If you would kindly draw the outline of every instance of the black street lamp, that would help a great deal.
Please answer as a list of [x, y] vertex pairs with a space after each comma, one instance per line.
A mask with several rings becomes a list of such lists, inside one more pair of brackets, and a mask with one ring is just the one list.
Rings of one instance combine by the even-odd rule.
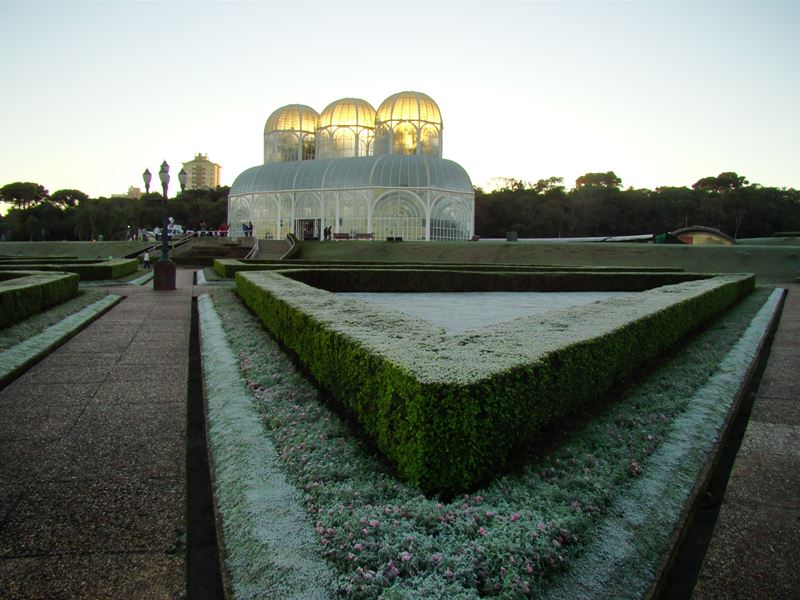
[[[176, 268], [175, 263], [169, 260], [168, 211], [167, 207], [168, 185], [170, 180], [169, 173], [169, 165], [164, 161], [159, 172], [159, 178], [161, 182], [163, 191], [162, 202], [162, 229], [161, 227], [162, 244], [161, 259], [154, 264], [154, 290], [175, 290], [176, 286]], [[144, 181], [148, 192], [151, 175], [148, 168], [143, 175]]]
[[150, 169], [146, 169], [143, 174], [143, 179], [145, 184], [146, 192], [147, 193], [149, 194], [150, 187], [150, 183], [152, 178], [152, 176], [149, 170]]
[[187, 179], [187, 175], [186, 171], [182, 168], [178, 175], [178, 177], [181, 189], [182, 194], [185, 190], [186, 183]]

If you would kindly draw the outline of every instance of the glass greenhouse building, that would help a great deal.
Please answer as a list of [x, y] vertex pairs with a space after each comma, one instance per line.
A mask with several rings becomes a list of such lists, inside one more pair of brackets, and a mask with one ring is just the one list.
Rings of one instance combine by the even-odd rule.
[[281, 240], [289, 232], [301, 239], [320, 239], [328, 226], [337, 237], [416, 240], [466, 240], [472, 238], [474, 227], [474, 197], [472, 184], [465, 170], [455, 162], [441, 158], [443, 124], [438, 106], [429, 96], [416, 92], [401, 92], [386, 99], [376, 112], [364, 99], [346, 98], [332, 103], [318, 115], [311, 107], [298, 104], [284, 106], [269, 116], [264, 131], [264, 164], [246, 170], [235, 179], [229, 195], [228, 218], [232, 235], [242, 235], [242, 223], [253, 222], [255, 237]]

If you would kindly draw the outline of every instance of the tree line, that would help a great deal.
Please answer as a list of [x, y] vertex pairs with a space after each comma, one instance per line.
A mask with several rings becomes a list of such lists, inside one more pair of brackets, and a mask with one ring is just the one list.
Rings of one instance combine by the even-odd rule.
[[[13, 205], [9, 212], [0, 218], [0, 239], [22, 241], [57, 240], [124, 240], [129, 230], [144, 228], [151, 230], [162, 223], [162, 195], [158, 193], [145, 193], [139, 199], [127, 197], [92, 198], [79, 190], [59, 190], [51, 194], [40, 184], [29, 182], [16, 182], [0, 187], [0, 201]], [[227, 220], [227, 198], [230, 187], [223, 186], [215, 189], [187, 190], [168, 200], [168, 215], [186, 228], [199, 230], [204, 223], [207, 228], [217, 228]]]
[[[587, 173], [576, 180], [574, 188], [568, 190], [559, 176], [528, 183], [517, 179], [506, 179], [499, 189], [489, 192], [475, 187], [475, 232], [482, 237], [505, 237], [507, 231], [516, 231], [520, 237], [571, 237], [629, 235], [669, 232], [688, 225], [701, 225], [719, 229], [733, 237], [766, 237], [780, 231], [800, 231], [800, 191], [790, 188], [764, 187], [733, 172], [702, 178], [689, 187], [658, 187], [654, 190], [622, 188], [622, 180], [612, 171], [604, 173]], [[0, 240], [124, 240], [128, 229], [151, 228], [161, 224], [161, 193], [148, 193], [137, 199], [124, 197], [90, 198], [79, 190], [67, 189], [49, 193], [40, 183], [16, 182], [0, 187], [0, 200], [14, 206], [0, 221]], [[216, 228], [227, 220], [228, 186], [211, 190], [186, 190], [168, 201], [169, 216], [188, 229]]]
[[685, 226], [698, 225], [716, 228], [735, 238], [767, 237], [777, 232], [800, 231], [800, 191], [794, 189], [767, 187], [754, 183], [732, 171], [702, 178], [689, 187], [658, 187], [654, 190], [644, 189], [621, 189], [622, 180], [612, 171], [605, 173], [588, 173], [578, 178], [573, 189], [567, 190], [559, 176], [530, 183], [508, 178], [500, 188], [488, 193], [479, 188], [475, 188], [475, 232], [482, 237], [505, 237], [507, 231], [516, 231], [520, 237], [550, 238], [650, 234], [669, 232]]

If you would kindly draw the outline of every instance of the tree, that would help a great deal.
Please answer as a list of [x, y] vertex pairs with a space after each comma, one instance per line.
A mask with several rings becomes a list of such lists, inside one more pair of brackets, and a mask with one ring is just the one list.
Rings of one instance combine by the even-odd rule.
[[724, 172], [715, 177], [706, 177], [699, 180], [692, 185], [692, 188], [696, 190], [721, 192], [732, 191], [743, 187], [749, 184], [744, 176], [740, 176], [734, 172]]
[[71, 189], [63, 189], [57, 191], [50, 195], [49, 201], [55, 205], [65, 207], [74, 207], [81, 202], [88, 200], [89, 196], [79, 190]]
[[619, 189], [622, 181], [613, 171], [602, 173], [587, 173], [577, 178], [575, 184], [575, 188], [583, 188], [587, 187], [613, 189]]
[[550, 177], [546, 179], [541, 179], [536, 182], [532, 188], [537, 194], [542, 194], [555, 189], [564, 189], [563, 182], [563, 177]]
[[26, 209], [39, 203], [46, 199], [49, 193], [42, 185], [30, 182], [16, 182], [3, 186], [0, 190], [0, 200], [13, 204], [19, 208]]

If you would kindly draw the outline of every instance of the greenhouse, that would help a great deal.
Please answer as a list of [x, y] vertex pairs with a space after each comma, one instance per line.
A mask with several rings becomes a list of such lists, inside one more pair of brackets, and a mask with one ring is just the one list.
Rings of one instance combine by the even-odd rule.
[[332, 103], [319, 114], [310, 107], [299, 104], [284, 106], [269, 116], [264, 131], [264, 164], [250, 168], [239, 175], [232, 185], [229, 197], [228, 216], [232, 235], [241, 235], [242, 223], [253, 223], [255, 237], [280, 240], [291, 232], [301, 239], [322, 239], [322, 232], [329, 227], [334, 239], [464, 240], [472, 238], [474, 225], [474, 195], [471, 181], [465, 170], [455, 162], [441, 158], [443, 124], [438, 107], [432, 99], [418, 92], [401, 92], [386, 99], [376, 112], [365, 100], [346, 98]]

